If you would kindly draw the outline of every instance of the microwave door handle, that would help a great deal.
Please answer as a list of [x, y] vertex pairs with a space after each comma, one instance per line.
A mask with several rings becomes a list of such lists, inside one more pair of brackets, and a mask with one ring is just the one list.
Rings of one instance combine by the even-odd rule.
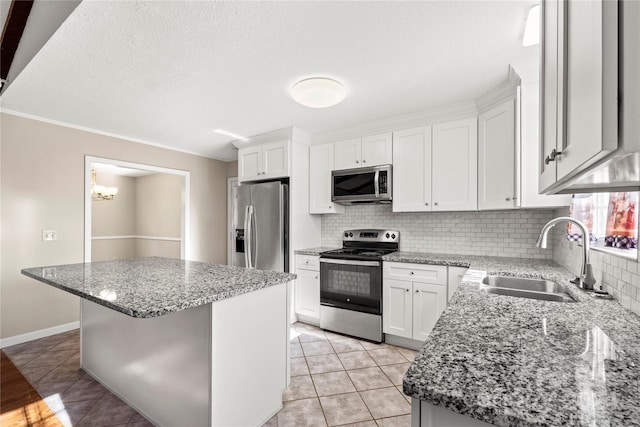
[[374, 179], [375, 195], [377, 199], [379, 196], [379, 175], [380, 171], [378, 170], [376, 170], [374, 175]]

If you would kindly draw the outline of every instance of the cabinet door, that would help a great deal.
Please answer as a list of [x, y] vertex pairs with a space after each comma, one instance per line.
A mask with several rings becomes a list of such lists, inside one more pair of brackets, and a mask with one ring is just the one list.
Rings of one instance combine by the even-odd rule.
[[515, 107], [513, 98], [479, 115], [478, 123], [478, 206], [478, 210], [499, 209], [515, 209], [515, 191], [516, 187], [515, 166], [515, 147], [516, 143], [515, 124]]
[[447, 286], [413, 282], [413, 339], [423, 341], [427, 338], [446, 306], [447, 300]]
[[562, 154], [557, 161], [557, 177], [558, 181], [583, 169], [617, 148], [618, 102], [618, 90], [617, 79], [618, 73], [617, 2], [599, 0], [597, 1], [568, 1], [564, 3], [566, 16], [564, 49], [565, 118], [566, 135], [561, 148]]
[[262, 148], [259, 146], [254, 146], [240, 149], [238, 155], [238, 170], [239, 174], [238, 178], [238, 182], [255, 180], [262, 178]]
[[347, 169], [359, 167], [361, 166], [361, 138], [354, 139], [346, 140], [335, 143], [334, 148], [335, 148], [334, 167], [336, 170], [341, 169]]
[[278, 142], [266, 144], [262, 145], [263, 155], [263, 163], [262, 178], [272, 178], [285, 177], [289, 176], [289, 141], [282, 141]]
[[296, 272], [297, 275], [295, 293], [295, 313], [316, 319], [319, 319], [320, 303], [320, 291], [319, 272], [305, 269], [297, 269]]
[[393, 212], [402, 212], [431, 211], [431, 151], [432, 143], [430, 126], [416, 128], [394, 132], [393, 137], [394, 142], [393, 147]]
[[412, 297], [412, 283], [408, 281], [402, 281], [390, 279], [383, 279], [383, 332], [407, 338], [412, 338], [412, 318], [413, 314]]
[[544, 158], [548, 156], [558, 147], [562, 147], [563, 130], [558, 121], [559, 115], [563, 110], [558, 108], [562, 100], [561, 82], [560, 63], [562, 57], [559, 53], [559, 46], [562, 47], [562, 35], [560, 27], [560, 13], [563, 6], [558, 0], [546, 0], [541, 3], [541, 18], [542, 25], [540, 55], [541, 60], [540, 79], [540, 100], [541, 104], [540, 123], [540, 152], [538, 157], [539, 173], [539, 192], [542, 193], [556, 182], [556, 162], [552, 161], [545, 163]]
[[333, 170], [334, 158], [334, 144], [330, 143], [316, 146], [311, 146], [309, 150], [310, 159], [309, 166], [309, 198], [310, 203], [309, 210], [310, 214], [337, 213], [344, 212], [344, 206], [332, 203], [331, 200], [331, 171]]
[[462, 267], [449, 267], [448, 270], [447, 298], [448, 302], [449, 301], [459, 286], [461, 282], [462, 278], [467, 272], [468, 268]]
[[476, 117], [457, 121], [433, 125], [432, 156], [432, 191], [433, 211], [477, 210], [477, 121]]
[[371, 166], [388, 164], [392, 163], [392, 133], [386, 133], [384, 134], [367, 136], [362, 138], [361, 143], [361, 148], [362, 166]]

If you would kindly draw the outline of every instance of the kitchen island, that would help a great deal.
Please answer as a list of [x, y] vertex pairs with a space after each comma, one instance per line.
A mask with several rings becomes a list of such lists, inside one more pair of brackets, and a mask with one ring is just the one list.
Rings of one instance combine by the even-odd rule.
[[[461, 284], [405, 375], [403, 385], [404, 393], [412, 397], [412, 425], [433, 427], [448, 426], [469, 427], [490, 425], [509, 426], [640, 426], [640, 317], [626, 310], [617, 301], [599, 299], [578, 289], [567, 281], [576, 277], [552, 261], [524, 259], [397, 252], [384, 258], [391, 261], [470, 267]], [[485, 293], [480, 290], [480, 283], [487, 274], [548, 279], [562, 285], [577, 302], [567, 303], [535, 300]]]
[[81, 297], [81, 368], [158, 426], [254, 426], [263, 424], [282, 407], [282, 391], [287, 387], [288, 355], [287, 283], [296, 278], [293, 274], [231, 267], [198, 262], [153, 257], [149, 258], [30, 268], [21, 271], [25, 275]]

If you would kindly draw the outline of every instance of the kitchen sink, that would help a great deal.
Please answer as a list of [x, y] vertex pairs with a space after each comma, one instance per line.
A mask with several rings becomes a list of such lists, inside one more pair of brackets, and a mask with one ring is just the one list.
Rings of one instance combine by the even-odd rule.
[[525, 278], [489, 275], [483, 279], [482, 283], [481, 290], [487, 293], [541, 300], [561, 302], [576, 302], [569, 294], [565, 292], [564, 288], [552, 281], [540, 279], [533, 279]]

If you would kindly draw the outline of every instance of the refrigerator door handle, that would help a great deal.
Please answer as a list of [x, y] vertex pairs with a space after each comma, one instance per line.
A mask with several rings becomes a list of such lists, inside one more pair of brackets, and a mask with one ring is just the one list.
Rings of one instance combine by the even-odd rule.
[[251, 250], [250, 254], [251, 264], [251, 268], [256, 268], [257, 262], [257, 253], [258, 243], [256, 221], [256, 213], [255, 208], [252, 204], [250, 207], [250, 215], [251, 227], [250, 231], [251, 237]]
[[245, 235], [245, 246], [244, 250], [245, 266], [247, 268], [251, 268], [250, 257], [250, 253], [252, 244], [251, 237], [251, 221], [250, 219], [252, 211], [252, 206], [248, 204], [245, 208], [245, 219], [244, 223]]

